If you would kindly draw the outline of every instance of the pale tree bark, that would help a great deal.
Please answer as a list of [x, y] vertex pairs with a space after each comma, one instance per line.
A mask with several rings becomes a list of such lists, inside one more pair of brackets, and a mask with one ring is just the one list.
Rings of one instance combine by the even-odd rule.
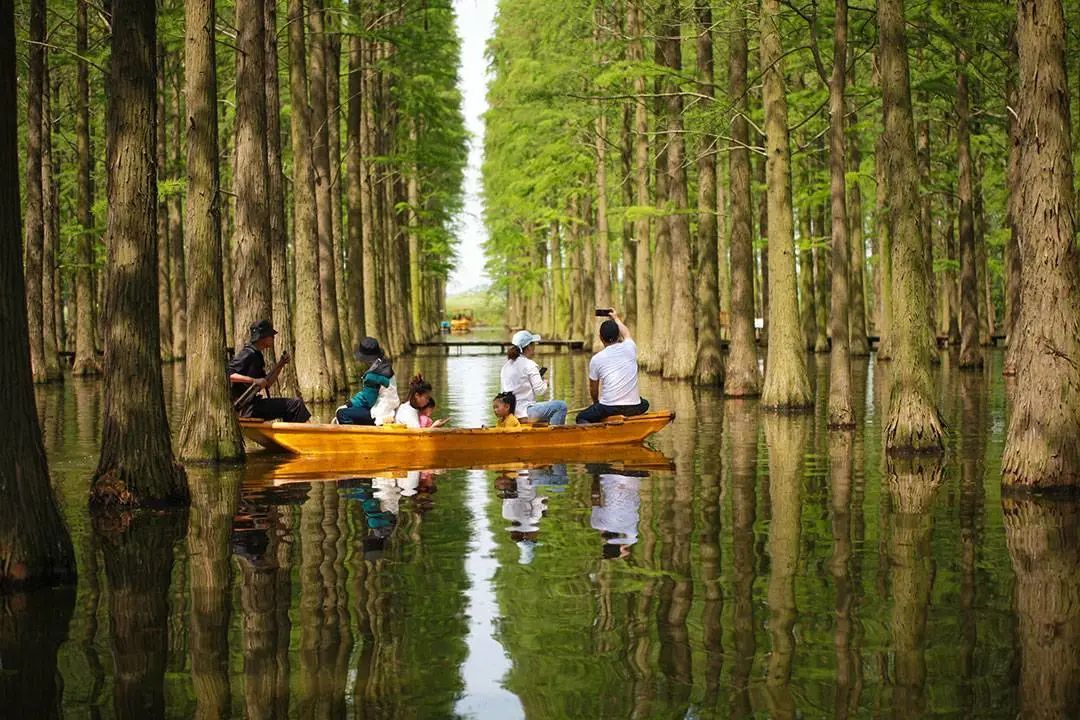
[[[596, 168], [595, 178], [596, 188], [596, 223], [594, 289], [593, 302], [596, 308], [611, 308], [612, 294], [612, 277], [610, 272], [608, 204], [607, 197], [607, 116], [603, 103], [598, 100], [595, 104], [596, 118], [594, 124], [594, 144]], [[608, 26], [608, 19], [604, 17], [603, 4], [598, 4], [594, 11], [594, 41], [599, 48], [603, 43], [602, 28]], [[607, 58], [601, 50], [598, 57], [600, 69], [607, 66]], [[585, 340], [591, 340], [591, 332]]]
[[878, 10], [883, 116], [882, 148], [885, 152], [886, 171], [891, 210], [890, 217], [892, 252], [892, 292], [895, 312], [890, 320], [895, 341], [889, 414], [886, 429], [886, 450], [892, 452], [941, 452], [943, 427], [935, 402], [928, 347], [925, 341], [927, 324], [926, 308], [927, 281], [918, 225], [917, 170], [915, 166], [915, 144], [904, 20], [904, 0], [880, 0]]
[[[107, 116], [108, 218], [106, 236], [107, 257], [104, 311], [105, 324], [104, 409], [100, 459], [91, 486], [91, 504], [130, 507], [188, 504], [189, 496], [184, 470], [174, 459], [165, 408], [161, 369], [157, 315], [156, 230], [157, 183], [152, 151], [155, 137], [156, 7], [138, 0], [113, 0], [111, 51]], [[216, 347], [217, 371], [224, 391], [221, 343]]]
[[[269, 235], [272, 307], [272, 318], [279, 333], [275, 344], [277, 350], [289, 352], [295, 356], [293, 324], [289, 279], [292, 274], [287, 252], [287, 229], [281, 142], [276, 2], [264, 2], [263, 7], [266, 129], [267, 175], [267, 231]], [[288, 363], [280, 374], [278, 383], [283, 395], [298, 396], [300, 391], [295, 363]]]
[[1019, 157], [1016, 214], [1020, 251], [1024, 258], [1018, 330], [1020, 347], [1016, 350], [1017, 380], [1002, 464], [1003, 484], [1030, 487], [1075, 487], [1080, 484], [1080, 383], [1080, 260], [1075, 239], [1075, 204], [1065, 60], [1065, 25], [1061, 0], [1023, 0], [1018, 4], [1019, 92]]
[[306, 400], [318, 402], [332, 399], [334, 382], [329, 373], [323, 342], [323, 329], [320, 310], [320, 274], [319, 239], [316, 228], [316, 206], [312, 158], [311, 113], [307, 98], [307, 63], [305, 53], [305, 14], [302, 0], [289, 0], [288, 7], [290, 85], [292, 109], [290, 131], [294, 162], [293, 199], [295, 278], [294, 338], [297, 352], [295, 362], [300, 391]]
[[752, 234], [748, 112], [749, 108], [747, 75], [748, 57], [748, 36], [746, 8], [736, 4], [732, 9], [733, 30], [729, 44], [728, 67], [728, 94], [734, 104], [729, 155], [729, 176], [731, 192], [731, 227], [730, 244], [732, 281], [731, 288], [730, 342], [725, 374], [724, 393], [729, 396], [746, 397], [760, 395], [761, 381], [755, 343], [754, 312], [754, 259]]
[[76, 12], [76, 100], [75, 123], [77, 164], [76, 213], [80, 231], [76, 242], [77, 266], [75, 277], [75, 298], [76, 304], [75, 357], [72, 373], [77, 376], [99, 375], [100, 369], [95, 350], [94, 313], [95, 298], [93, 273], [94, 255], [93, 229], [94, 225], [92, 210], [93, 203], [92, 156], [89, 123], [89, 78], [87, 56], [87, 0], [78, 0]]
[[[635, 252], [637, 325], [633, 330], [640, 348], [652, 347], [653, 342], [652, 261], [649, 215], [640, 214], [634, 223]], [[635, 202], [639, 210], [649, 206], [649, 159], [648, 110], [646, 104], [646, 80], [643, 67], [635, 73], [633, 81], [634, 95], [634, 121], [633, 125]], [[643, 0], [627, 0], [629, 45], [628, 56], [631, 63], [644, 64], [644, 45]], [[646, 366], [645, 359], [639, 355], [639, 364]]]
[[[860, 139], [857, 127], [857, 117], [853, 110], [849, 116], [849, 172], [856, 174], [849, 187], [849, 229], [851, 252], [850, 277], [850, 286], [851, 292], [849, 318], [851, 355], [857, 357], [868, 356], [870, 351], [867, 335], [865, 279], [865, 243], [863, 231], [863, 212], [861, 187], [858, 175], [861, 164]], [[847, 78], [849, 86], [854, 85], [854, 53], [849, 48], [849, 55], [852, 59]]]
[[830, 316], [831, 348], [829, 372], [828, 424], [829, 428], [853, 428], [855, 424], [852, 395], [848, 337], [849, 331], [849, 251], [846, 196], [845, 121], [845, 81], [847, 50], [847, 0], [836, 0], [835, 9], [833, 67], [829, 84], [830, 100], [829, 156], [831, 188], [831, 301]]
[[[310, 147], [314, 174], [320, 305], [323, 344], [331, 390], [339, 390], [348, 386], [342, 349], [336, 286], [337, 261], [334, 253], [333, 216], [337, 209], [332, 186], [333, 180], [330, 158], [328, 95], [327, 88], [328, 56], [324, 0], [309, 0], [307, 18], [310, 29], [310, 59], [308, 73], [310, 96], [312, 143]], [[339, 75], [335, 68], [333, 76]]]
[[[694, 284], [689, 276], [694, 263], [690, 233], [688, 187], [683, 119], [683, 98], [674, 77], [682, 72], [681, 32], [682, 0], [670, 0], [669, 14], [663, 27], [663, 52], [664, 64], [672, 74], [665, 82], [668, 95], [665, 101], [667, 120], [667, 144], [668, 206], [670, 214], [667, 219], [669, 234], [671, 282], [661, 283], [671, 286], [670, 329], [667, 351], [663, 353], [663, 371], [666, 378], [689, 379], [695, 375], [697, 349]], [[715, 274], [715, 261], [704, 283], [711, 288], [713, 322], [717, 321]]]
[[[0, 441], [0, 495], [5, 499], [0, 505], [0, 592], [59, 584], [74, 584], [76, 573], [74, 550], [52, 490], [35, 400], [31, 372], [22, 254], [18, 168], [19, 157], [17, 123], [14, 112], [0, 113], [0, 289], [0, 333], [5, 339], [6, 351], [0, 354], [0, 372], [5, 380], [0, 385], [0, 399], [9, 416], [9, 426]], [[16, 107], [16, 41], [13, 9], [9, 3], [0, 13], [0, 107]]]
[[966, 73], [967, 55], [964, 50], [957, 50], [956, 111], [957, 122], [957, 157], [958, 175], [960, 278], [961, 315], [960, 320], [961, 340], [959, 363], [961, 369], [981, 368], [983, 360], [979, 342], [979, 311], [973, 199], [974, 187], [974, 175], [970, 144], [969, 118], [970, 114], [968, 81]]
[[43, 60], [41, 145], [42, 217], [42, 340], [46, 376], [50, 382], [63, 380], [59, 361], [58, 330], [57, 313], [60, 303], [59, 277], [57, 271], [59, 247], [59, 210], [52, 149], [52, 131], [53, 125], [51, 99], [52, 93], [47, 52]]
[[[695, 380], [702, 384], [719, 385], [723, 383], [724, 365], [720, 350], [720, 311], [718, 281], [718, 221], [716, 211], [717, 194], [716, 137], [707, 133], [702, 138], [697, 160], [698, 220], [696, 252], [697, 279], [699, 283], [696, 312], [691, 309], [696, 320], [697, 340]], [[694, 9], [697, 23], [696, 32], [697, 79], [700, 93], [711, 98], [714, 93], [714, 69], [712, 27], [713, 22], [711, 4], [705, 0], [695, 0]]]
[[231, 292], [236, 320], [232, 339], [233, 346], [238, 352], [248, 340], [250, 325], [264, 319], [272, 320], [272, 286], [268, 191], [268, 160], [266, 114], [265, 24], [262, 0], [236, 0], [237, 53], [236, 59], [235, 157], [233, 187], [236, 197], [236, 219], [232, 245], [233, 285], [225, 291]]
[[1038, 720], [1069, 717], [1080, 704], [1080, 615], [1075, 610], [1080, 600], [1080, 517], [1077, 503], [1062, 499], [1018, 496], [1002, 500], [1007, 545], [1016, 579], [1014, 586], [1017, 637], [1019, 642], [1019, 716]]
[[[170, 276], [170, 250], [168, 214], [168, 201], [159, 198], [157, 209], [157, 225], [158, 247], [157, 260], [158, 282], [158, 296], [157, 303], [160, 329], [160, 356], [164, 363], [173, 360], [174, 343], [173, 330], [173, 313]], [[167, 97], [165, 91], [165, 53], [163, 45], [159, 42], [157, 46], [158, 67], [156, 97], [156, 108], [157, 116], [155, 140], [157, 180], [159, 185], [167, 177], [166, 146], [166, 113]]]
[[42, 287], [44, 230], [42, 179], [42, 110], [44, 91], [45, 0], [31, 0], [29, 10], [29, 37], [28, 50], [29, 66], [27, 84], [26, 169], [25, 240], [24, 254], [26, 299], [25, 308], [28, 322], [31, 365], [34, 383], [49, 382], [45, 358], [43, 330], [43, 291]]
[[407, 181], [407, 199], [408, 203], [407, 220], [409, 279], [409, 295], [411, 330], [414, 339], [423, 339], [424, 332], [422, 323], [423, 309], [423, 285], [421, 271], [421, 247], [419, 221], [419, 184], [418, 169], [415, 157], [418, 147], [418, 135], [416, 118], [408, 117], [410, 149], [415, 159], [410, 163]]
[[762, 393], [762, 407], [772, 410], [791, 410], [811, 407], [813, 402], [800, 327], [796, 290], [787, 103], [784, 86], [782, 51], [779, 28], [780, 10], [779, 0], [763, 0], [760, 17], [760, 62], [763, 69], [763, 95], [765, 114], [768, 230], [769, 338], [765, 380]]
[[[638, 327], [637, 298], [636, 242], [633, 222], [624, 215], [622, 223], [622, 257], [621, 312], [626, 313], [624, 321], [631, 327]], [[632, 129], [633, 117], [633, 102], [627, 102], [623, 110], [622, 117], [621, 146], [623, 204], [628, 208], [634, 204], [634, 138]]]
[[223, 350], [225, 346], [223, 263], [220, 209], [221, 198], [218, 153], [217, 85], [214, 42], [215, 0], [194, 0], [185, 3], [185, 91], [187, 115], [186, 245], [190, 304], [187, 317], [188, 355], [186, 361], [186, 401], [179, 435], [180, 455], [184, 460], [202, 462], [227, 462], [244, 458], [244, 446], [230, 399]]
[[[817, 336], [817, 316], [815, 294], [813, 252], [812, 244], [813, 240], [811, 214], [809, 201], [805, 200], [800, 206], [798, 215], [799, 235], [799, 267], [798, 278], [800, 317], [805, 349], [809, 351], [814, 349]], [[803, 172], [803, 181], [808, 187], [811, 181], [809, 167]]]

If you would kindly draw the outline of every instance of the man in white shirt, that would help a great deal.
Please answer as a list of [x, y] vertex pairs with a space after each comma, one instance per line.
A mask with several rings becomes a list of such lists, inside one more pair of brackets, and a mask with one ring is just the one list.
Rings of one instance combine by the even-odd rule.
[[577, 415], [576, 423], [596, 423], [614, 415], [631, 416], [639, 415], [648, 411], [649, 402], [641, 397], [638, 388], [638, 371], [637, 348], [629, 330], [615, 312], [611, 311], [609, 318], [600, 324], [599, 335], [604, 347], [591, 358], [589, 365], [590, 394], [593, 401], [592, 405]]

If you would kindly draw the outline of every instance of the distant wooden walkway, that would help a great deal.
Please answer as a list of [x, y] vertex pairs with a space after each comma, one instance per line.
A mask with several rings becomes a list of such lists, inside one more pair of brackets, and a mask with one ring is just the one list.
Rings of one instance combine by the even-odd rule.
[[[437, 340], [431, 340], [413, 343], [416, 350], [429, 354], [490, 354], [492, 350], [499, 352], [506, 350], [510, 346], [509, 342], [489, 340], [452, 341]], [[583, 349], [583, 342], [579, 340], [545, 340], [537, 345], [539, 350], [570, 351], [578, 351]], [[456, 353], [451, 352], [456, 349]]]

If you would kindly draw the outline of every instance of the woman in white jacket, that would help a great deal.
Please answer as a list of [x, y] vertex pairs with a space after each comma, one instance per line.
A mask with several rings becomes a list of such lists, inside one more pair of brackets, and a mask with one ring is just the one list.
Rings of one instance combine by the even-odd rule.
[[552, 400], [540, 403], [537, 398], [548, 391], [548, 384], [545, 379], [546, 368], [540, 368], [532, 358], [535, 352], [535, 344], [541, 340], [540, 336], [523, 329], [513, 335], [509, 351], [501, 372], [501, 391], [514, 393], [516, 400], [515, 413], [519, 419], [527, 418], [531, 421], [544, 421], [552, 425], [564, 425], [567, 414], [567, 404], [561, 400]]

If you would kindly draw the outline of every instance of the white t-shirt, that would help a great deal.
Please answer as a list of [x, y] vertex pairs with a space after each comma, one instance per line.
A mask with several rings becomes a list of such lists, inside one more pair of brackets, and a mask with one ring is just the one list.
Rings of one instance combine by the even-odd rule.
[[540, 375], [539, 367], [536, 362], [521, 355], [517, 360], [504, 362], [501, 372], [501, 392], [513, 392], [516, 398], [515, 415], [519, 418], [525, 418], [529, 407], [537, 403], [537, 397], [548, 391], [548, 386], [545, 380]]
[[637, 542], [640, 500], [640, 478], [613, 474], [599, 475], [602, 492], [602, 505], [592, 509], [591, 520], [591, 527], [596, 530], [617, 534], [617, 537], [605, 540], [606, 543], [631, 545]]
[[638, 385], [638, 368], [636, 343], [630, 338], [607, 346], [595, 354], [591, 359], [589, 365], [589, 380], [600, 381], [599, 403], [612, 406], [638, 405], [641, 401]]
[[398, 408], [395, 417], [395, 421], [408, 427], [414, 429], [420, 429], [419, 412], [408, 402], [403, 402]]

